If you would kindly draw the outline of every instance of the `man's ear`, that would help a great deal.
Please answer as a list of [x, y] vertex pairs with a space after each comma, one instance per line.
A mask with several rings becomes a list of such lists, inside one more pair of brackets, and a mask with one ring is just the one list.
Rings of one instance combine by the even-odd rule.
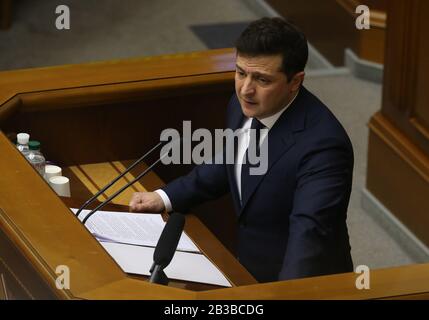
[[303, 71], [296, 73], [293, 77], [291, 83], [292, 81], [291, 91], [296, 91], [300, 88], [305, 76], [305, 72]]

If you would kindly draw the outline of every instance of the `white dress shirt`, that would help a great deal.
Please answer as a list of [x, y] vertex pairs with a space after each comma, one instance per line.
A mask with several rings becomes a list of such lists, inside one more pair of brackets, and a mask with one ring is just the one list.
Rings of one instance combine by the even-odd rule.
[[[245, 118], [239, 131], [238, 136], [238, 149], [236, 153], [235, 163], [234, 168], [234, 172], [239, 196], [241, 202], [241, 172], [242, 162], [245, 153], [249, 145], [250, 135], [250, 130], [252, 118]], [[292, 103], [295, 99], [298, 94], [296, 94], [290, 102], [286, 106], [276, 113], [268, 117], [257, 119], [269, 130], [261, 130], [259, 145], [261, 145], [267, 135], [269, 131], [274, 125], [281, 115]], [[172, 205], [170, 200], [167, 194], [163, 190], [159, 189], [154, 191], [159, 194], [163, 201], [167, 212], [173, 211]]]

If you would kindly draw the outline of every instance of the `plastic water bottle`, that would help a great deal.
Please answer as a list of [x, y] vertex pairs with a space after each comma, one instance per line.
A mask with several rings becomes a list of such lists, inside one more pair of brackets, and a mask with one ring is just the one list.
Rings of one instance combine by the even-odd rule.
[[25, 156], [28, 154], [29, 150], [29, 141], [30, 135], [26, 133], [21, 133], [17, 134], [17, 147], [20, 152]]
[[33, 140], [28, 143], [29, 149], [29, 151], [26, 156], [28, 160], [39, 173], [42, 177], [45, 175], [45, 170], [46, 160], [42, 153], [40, 151], [40, 142], [38, 141]]

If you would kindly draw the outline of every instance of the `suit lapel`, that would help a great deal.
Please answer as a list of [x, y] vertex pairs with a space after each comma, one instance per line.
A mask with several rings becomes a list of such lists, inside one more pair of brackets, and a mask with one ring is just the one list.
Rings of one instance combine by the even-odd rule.
[[[305, 123], [305, 106], [303, 102], [307, 92], [303, 86], [298, 95], [293, 103], [283, 113], [268, 133], [268, 160], [267, 173], [271, 168], [279, 159], [286, 152], [294, 145], [295, 141], [293, 133], [304, 129]], [[252, 175], [248, 187], [250, 191], [247, 198], [242, 200], [242, 204], [240, 212], [240, 216], [242, 214], [253, 194], [266, 175]], [[263, 143], [267, 143], [267, 139], [265, 139]]]
[[[270, 131], [267, 137], [263, 143], [267, 143], [268, 140], [268, 160], [267, 173], [278, 159], [288, 150], [292, 147], [295, 142], [293, 136], [291, 132], [283, 133], [279, 132], [279, 130], [275, 130], [275, 132], [270, 132], [274, 130], [274, 126]], [[249, 189], [248, 196], [242, 199], [242, 204], [240, 214], [241, 214], [249, 200], [265, 176], [265, 173], [260, 175], [251, 175], [249, 181], [247, 188]]]

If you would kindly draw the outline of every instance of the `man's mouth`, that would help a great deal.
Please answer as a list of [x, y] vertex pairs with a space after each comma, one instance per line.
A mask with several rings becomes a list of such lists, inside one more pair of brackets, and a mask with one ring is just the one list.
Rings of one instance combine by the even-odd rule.
[[250, 101], [243, 99], [242, 98], [243, 102], [247, 103], [245, 104], [255, 105], [258, 103]]

